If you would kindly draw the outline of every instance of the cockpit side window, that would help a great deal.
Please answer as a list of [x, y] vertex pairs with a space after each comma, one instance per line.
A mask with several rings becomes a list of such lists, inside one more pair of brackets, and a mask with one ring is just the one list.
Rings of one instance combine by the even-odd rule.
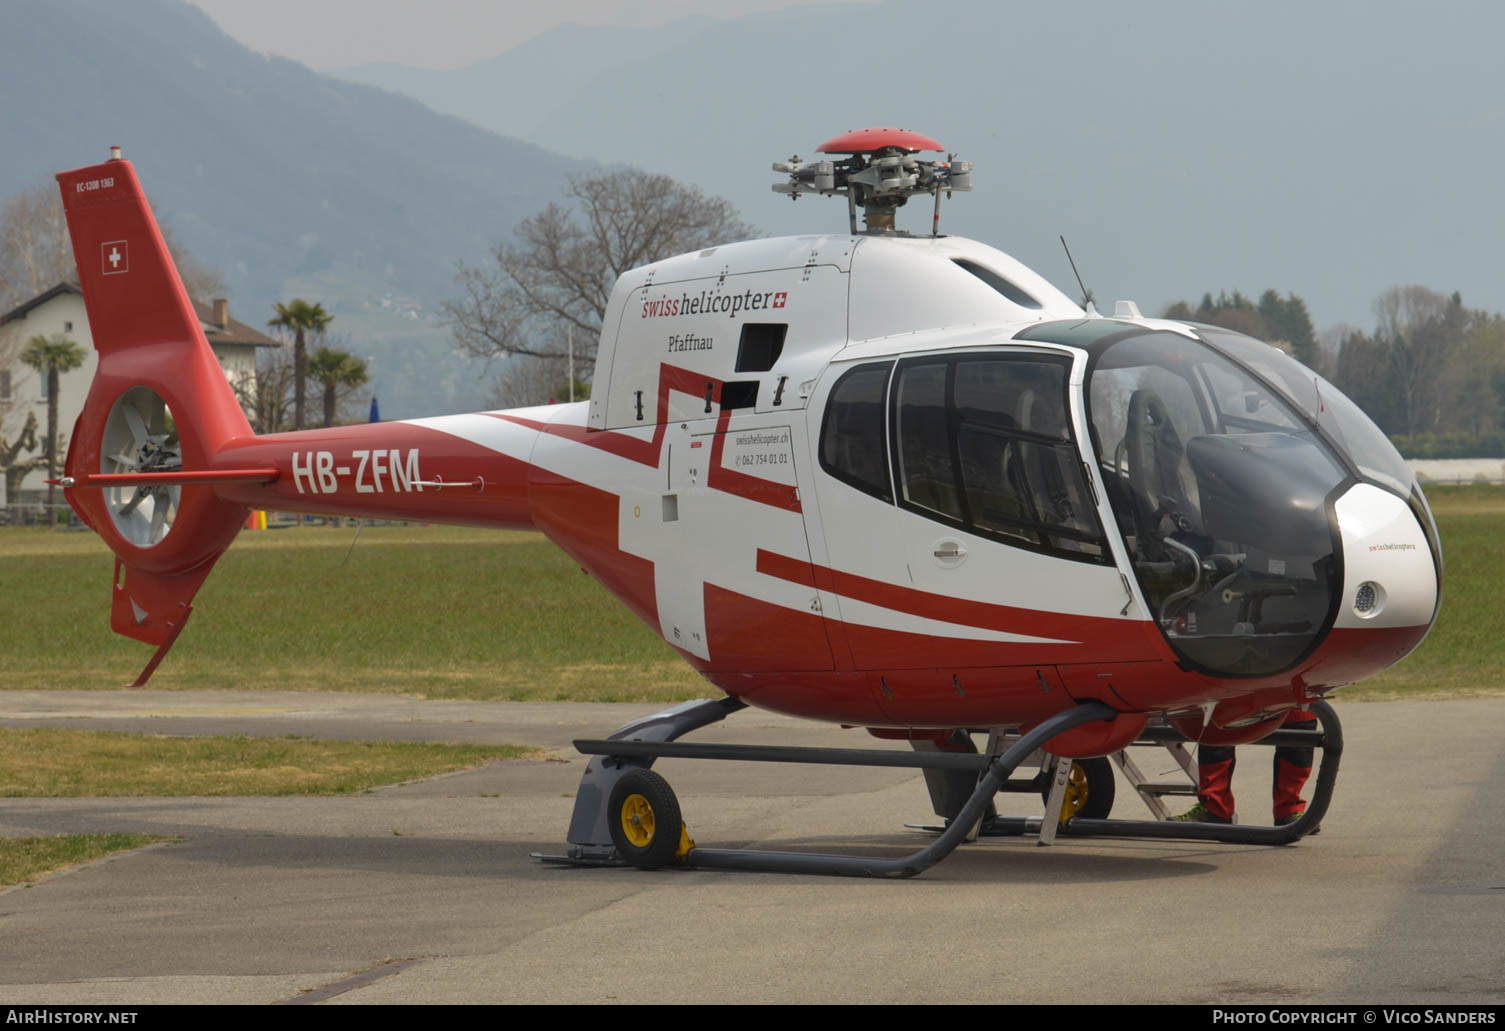
[[896, 480], [901, 506], [1005, 543], [1103, 562], [1107, 553], [1069, 426], [1066, 387], [1068, 362], [1037, 356], [952, 356], [902, 362], [894, 380], [892, 407]]
[[893, 361], [859, 366], [845, 373], [832, 389], [821, 432], [820, 459], [822, 467], [834, 477], [857, 489], [887, 502], [893, 501], [885, 450], [884, 399]]

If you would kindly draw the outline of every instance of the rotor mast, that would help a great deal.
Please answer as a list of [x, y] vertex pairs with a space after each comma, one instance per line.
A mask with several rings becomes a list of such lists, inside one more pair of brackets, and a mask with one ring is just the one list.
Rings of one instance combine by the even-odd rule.
[[[931, 236], [939, 236], [941, 198], [955, 191], [971, 191], [972, 163], [954, 160], [954, 154], [947, 153], [945, 160], [921, 160], [914, 155], [922, 151], [945, 151], [934, 139], [905, 129], [871, 128], [847, 132], [818, 146], [817, 153], [847, 156], [842, 158], [803, 162], [798, 155], [772, 165], [773, 171], [788, 174], [789, 181], [772, 185], [773, 190], [797, 200], [801, 193], [847, 197], [850, 233], [887, 234], [896, 233], [895, 212], [914, 195], [932, 195], [935, 201]], [[864, 230], [857, 226], [857, 207], [863, 208]]]

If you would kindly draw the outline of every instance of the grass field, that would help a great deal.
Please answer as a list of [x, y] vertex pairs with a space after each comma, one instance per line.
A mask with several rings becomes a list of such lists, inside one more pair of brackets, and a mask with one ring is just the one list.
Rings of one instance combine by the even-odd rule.
[[[372, 691], [445, 698], [611, 701], [669, 701], [701, 696], [711, 689], [654, 634], [539, 535], [442, 527], [367, 528], [353, 548], [354, 530], [320, 526], [242, 535], [209, 578], [195, 603], [195, 615], [152, 683], [153, 687]], [[94, 534], [0, 529], [0, 658], [0, 689], [115, 688], [131, 680], [150, 655], [150, 648], [114, 635], [108, 628], [110, 556]], [[1447, 562], [1443, 610], [1438, 625], [1419, 651], [1383, 676], [1342, 692], [1353, 698], [1418, 697], [1505, 693], [1505, 636], [1497, 584], [1505, 581], [1505, 487], [1435, 487], [1429, 494], [1441, 530]]]
[[[712, 690], [663, 642], [541, 535], [445, 527], [364, 528], [357, 542], [353, 528], [312, 526], [240, 535], [196, 597], [193, 617], [150, 685], [155, 688], [214, 688], [371, 691], [439, 698], [633, 701], [693, 698]], [[93, 533], [0, 529], [0, 595], [5, 605], [0, 634], [0, 689], [117, 688], [134, 678], [152, 649], [110, 632], [108, 610], [112, 557]]]
[[1441, 534], [1445, 566], [1442, 608], [1437, 624], [1422, 646], [1403, 662], [1373, 679], [1344, 689], [1340, 697], [1362, 699], [1462, 697], [1505, 694], [1505, 605], [1499, 587], [1505, 580], [1505, 487], [1482, 485], [1436, 486], [1426, 492]]
[[315, 740], [299, 738], [179, 737], [64, 729], [0, 729], [0, 797], [265, 796], [345, 794], [535, 754], [537, 750], [523, 747], [408, 742]]
[[92, 861], [117, 852], [137, 848], [161, 839], [153, 836], [140, 834], [82, 834], [45, 837], [19, 838], [0, 838], [0, 888], [31, 881], [56, 870]]

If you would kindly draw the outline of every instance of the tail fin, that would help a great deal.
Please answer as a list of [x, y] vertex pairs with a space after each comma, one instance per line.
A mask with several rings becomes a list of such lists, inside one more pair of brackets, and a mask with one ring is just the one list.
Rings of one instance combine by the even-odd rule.
[[144, 684], [186, 623], [195, 593], [245, 520], [248, 508], [219, 498], [205, 479], [214, 457], [230, 440], [252, 436], [251, 428], [204, 335], [132, 167], [114, 147], [109, 162], [57, 174], [93, 339], [99, 358], [97, 372], [71, 439], [66, 465], [65, 498], [116, 554], [111, 623], [116, 632], [159, 647], [136, 683]]

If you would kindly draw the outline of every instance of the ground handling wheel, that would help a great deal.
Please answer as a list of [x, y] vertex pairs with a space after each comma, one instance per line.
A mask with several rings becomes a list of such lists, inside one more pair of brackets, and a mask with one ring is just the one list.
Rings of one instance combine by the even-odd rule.
[[[1087, 819], [1107, 819], [1114, 803], [1116, 786], [1111, 762], [1105, 757], [1073, 760], [1071, 767], [1059, 822], [1063, 824], [1078, 816]], [[1052, 779], [1043, 772], [1038, 779], [1043, 800], [1048, 802]]]
[[686, 834], [677, 798], [666, 779], [649, 769], [635, 769], [622, 776], [613, 788], [608, 801], [609, 829], [615, 847], [620, 857], [632, 866], [645, 870], [657, 869], [675, 860], [693, 845]]

